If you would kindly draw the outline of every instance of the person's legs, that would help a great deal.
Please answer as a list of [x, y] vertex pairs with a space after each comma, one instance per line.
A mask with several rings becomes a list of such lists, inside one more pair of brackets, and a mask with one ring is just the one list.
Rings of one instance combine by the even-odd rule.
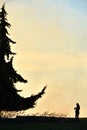
[[79, 121], [79, 114], [77, 112], [75, 116], [76, 121]]

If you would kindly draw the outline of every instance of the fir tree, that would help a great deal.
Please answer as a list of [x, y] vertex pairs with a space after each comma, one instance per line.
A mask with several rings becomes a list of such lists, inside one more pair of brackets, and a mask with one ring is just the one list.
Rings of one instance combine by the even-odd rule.
[[17, 53], [13, 53], [11, 50], [11, 44], [15, 44], [17, 42], [15, 42], [9, 38], [9, 34], [7, 28], [10, 28], [11, 27], [10, 23], [8, 23], [6, 16], [7, 16], [7, 12], [5, 10], [5, 5], [3, 5], [1, 9], [0, 16], [0, 110], [13, 111], [23, 110], [27, 109], [32, 108], [34, 107], [37, 100], [38, 99], [43, 95], [46, 88], [46, 86], [43, 88], [41, 92], [36, 95], [31, 95], [31, 97], [24, 98], [22, 97], [17, 93], [19, 91], [15, 88], [15, 84], [18, 82], [28, 83], [26, 82], [28, 81], [24, 79], [21, 75], [17, 73], [13, 67], [12, 61], [13, 63], [13, 56]]

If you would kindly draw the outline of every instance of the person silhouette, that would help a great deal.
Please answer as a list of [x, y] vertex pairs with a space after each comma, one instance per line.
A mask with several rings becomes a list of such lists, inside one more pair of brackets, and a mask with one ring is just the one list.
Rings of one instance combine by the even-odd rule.
[[79, 121], [80, 107], [79, 103], [76, 103], [76, 107], [74, 108], [75, 112], [75, 117], [76, 121]]

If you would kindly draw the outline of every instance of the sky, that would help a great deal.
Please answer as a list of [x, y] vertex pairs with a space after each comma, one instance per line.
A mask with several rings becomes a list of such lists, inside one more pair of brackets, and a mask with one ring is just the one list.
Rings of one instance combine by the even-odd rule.
[[17, 71], [19, 73], [26, 79], [28, 79], [28, 84], [22, 84], [18, 83], [16, 88], [24, 90], [19, 94], [22, 96], [27, 97], [33, 94], [37, 94], [47, 84], [46, 94], [41, 99], [37, 101], [36, 107], [27, 111], [27, 113], [38, 113], [36, 112], [42, 113], [45, 111], [68, 114], [69, 117], [74, 117], [74, 107], [77, 102], [81, 105], [80, 117], [87, 117], [87, 104], [86, 100], [87, 96], [87, 1], [85, 0], [25, 0], [0, 0], [0, 5], [1, 7], [4, 1], [6, 5], [5, 7], [8, 14], [7, 18], [9, 22], [12, 25], [9, 31], [10, 36], [13, 40], [17, 42], [15, 45], [12, 45], [12, 50], [18, 54], [14, 57], [14, 61], [13, 63], [14, 67]]

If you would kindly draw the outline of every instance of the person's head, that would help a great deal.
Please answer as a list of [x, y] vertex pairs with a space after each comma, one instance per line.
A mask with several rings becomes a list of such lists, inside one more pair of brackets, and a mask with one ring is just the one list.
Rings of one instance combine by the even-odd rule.
[[79, 107], [79, 103], [76, 103], [76, 106]]

